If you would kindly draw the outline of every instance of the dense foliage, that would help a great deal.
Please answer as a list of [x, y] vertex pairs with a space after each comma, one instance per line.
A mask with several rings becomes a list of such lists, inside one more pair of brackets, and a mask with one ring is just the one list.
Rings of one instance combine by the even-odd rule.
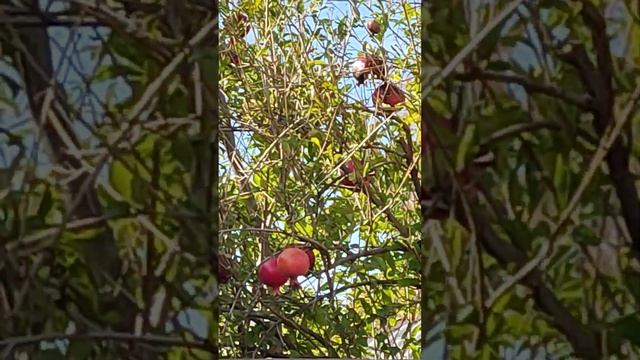
[[[429, 1], [423, 11], [425, 22], [423, 45], [425, 97], [423, 118], [427, 141], [424, 156], [425, 214], [429, 219], [423, 229], [426, 256], [422, 309], [426, 344], [446, 344], [449, 357], [457, 359], [481, 358], [485, 359], [508, 358], [520, 352], [519, 358], [636, 358], [640, 348], [637, 333], [640, 323], [637, 311], [639, 298], [640, 203], [637, 189], [640, 117], [636, 108], [640, 70], [638, 6], [637, 1], [453, 1]], [[469, 55], [462, 62], [448, 66], [461, 51]], [[494, 157], [492, 162], [473, 161], [490, 152]], [[505, 11], [509, 12], [504, 22], [496, 21]], [[495, 25], [494, 31], [483, 33], [482, 28]]]
[[[277, 2], [241, 1], [237, 4], [221, 3], [221, 88], [220, 217], [221, 228], [220, 251], [231, 259], [234, 278], [221, 288], [221, 356], [247, 357], [272, 355], [350, 357], [397, 356], [419, 358], [419, 238], [420, 222], [417, 197], [419, 186], [419, 7], [408, 2], [347, 2], [294, 0]], [[283, 296], [276, 297], [258, 282], [257, 265], [268, 256], [291, 244], [313, 245], [317, 260], [313, 274], [301, 278], [302, 289], [282, 288]], [[404, 91], [407, 101], [394, 112], [384, 112], [372, 103], [372, 93], [383, 81], [370, 79], [358, 87], [350, 66], [364, 53], [384, 58], [389, 66], [388, 79]], [[360, 192], [346, 186], [340, 168], [349, 160], [355, 160], [355, 172], [349, 180], [360, 185]], [[364, 24], [376, 17], [383, 31], [372, 38]], [[236, 21], [245, 13], [251, 31], [243, 38], [245, 27]]]
[[216, 129], [216, 97], [215, 16], [208, 2], [100, 2], [75, 0], [63, 2], [33, 1], [52, 12], [43, 17], [37, 7], [0, 4], [0, 127], [0, 341], [3, 358], [60, 359], [124, 359], [157, 358], [158, 354], [174, 359], [210, 358], [217, 342], [215, 303], [216, 285], [214, 268], [216, 152], [214, 133]]

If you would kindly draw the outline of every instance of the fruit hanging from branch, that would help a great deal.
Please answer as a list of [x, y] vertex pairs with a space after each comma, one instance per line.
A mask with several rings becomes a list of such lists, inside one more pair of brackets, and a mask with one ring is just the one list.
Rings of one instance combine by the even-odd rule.
[[375, 78], [385, 79], [386, 71], [386, 67], [384, 59], [374, 55], [365, 54], [359, 56], [357, 60], [352, 64], [351, 69], [352, 73], [356, 80], [358, 85], [362, 85], [369, 75], [371, 75]]
[[304, 275], [308, 275], [314, 269], [315, 263], [315, 255], [313, 251], [313, 248], [308, 246], [302, 248], [305, 252], [307, 255], [309, 259], [309, 271]]
[[315, 266], [315, 259], [314, 248], [311, 246], [307, 246], [299, 245], [301, 246], [297, 246], [306, 253], [309, 259], [309, 271], [305, 274], [303, 275], [310, 275]]
[[360, 182], [355, 179], [355, 162], [349, 158], [343, 165], [340, 170], [343, 177], [340, 183], [344, 186], [355, 192], [358, 192], [362, 190], [363, 185], [368, 185], [370, 180], [369, 176], [365, 176]]
[[280, 293], [280, 287], [284, 285], [290, 277], [278, 270], [277, 261], [277, 257], [269, 257], [259, 266], [258, 273], [258, 278], [261, 283], [267, 285], [273, 292], [277, 297]]
[[341, 184], [347, 187], [355, 187], [356, 184], [350, 179], [350, 174], [354, 173], [355, 169], [355, 166], [353, 160], [349, 160], [342, 166], [341, 170], [341, 174], [345, 177], [341, 180]]
[[375, 104], [378, 105], [382, 103], [393, 107], [405, 101], [405, 97], [401, 89], [397, 86], [389, 82], [385, 82], [377, 87], [374, 91], [372, 95], [372, 99]]
[[307, 252], [297, 247], [290, 247], [285, 249], [277, 256], [277, 269], [291, 280], [292, 287], [296, 288], [300, 286], [299, 282], [298, 282], [296, 277], [308, 274], [310, 267], [310, 259]]
[[368, 31], [372, 36], [377, 34], [381, 32], [381, 27], [379, 23], [374, 19], [367, 21], [366, 27]]

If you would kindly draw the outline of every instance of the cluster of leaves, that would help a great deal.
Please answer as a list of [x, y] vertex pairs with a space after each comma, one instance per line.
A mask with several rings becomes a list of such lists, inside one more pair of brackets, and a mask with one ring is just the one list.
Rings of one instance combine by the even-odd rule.
[[[425, 337], [425, 354], [439, 346], [453, 359], [502, 358], [508, 353], [533, 358], [560, 358], [572, 356], [589, 359], [636, 357], [640, 348], [637, 336], [631, 329], [638, 328], [637, 258], [630, 248], [640, 246], [636, 179], [640, 170], [636, 139], [640, 117], [637, 111], [625, 112], [636, 101], [639, 76], [637, 40], [628, 37], [640, 29], [636, 1], [583, 1], [525, 1], [484, 38], [478, 38], [481, 29], [490, 24], [512, 1], [458, 2], [465, 6], [451, 7], [451, 1], [432, 1], [422, 10], [427, 22], [423, 47], [425, 84], [430, 82], [470, 43], [480, 40], [463, 63], [425, 95], [424, 128], [429, 134], [423, 179], [435, 206], [448, 206], [450, 217], [424, 223], [424, 245], [432, 261], [425, 262], [422, 309], [430, 335]], [[601, 164], [589, 172], [602, 140], [616, 121], [630, 121]], [[490, 150], [496, 158], [491, 165], [478, 166], [473, 159]]]
[[[221, 43], [228, 45], [221, 51], [220, 108], [221, 143], [220, 166], [220, 252], [233, 258], [234, 278], [220, 290], [220, 356], [245, 357], [273, 355], [351, 357], [390, 356], [419, 357], [418, 298], [419, 242], [420, 218], [417, 209], [418, 170], [419, 48], [419, 9], [404, 0], [400, 6], [376, 4], [372, 9], [361, 3], [290, 0], [276, 3], [241, 1], [237, 4], [221, 3]], [[264, 257], [294, 242], [316, 246], [316, 271], [304, 280], [302, 290], [284, 289], [284, 295], [275, 299], [257, 280], [256, 266]], [[374, 83], [357, 87], [349, 68], [360, 52], [382, 54], [392, 65], [391, 78], [407, 92], [406, 110], [390, 117], [376, 112], [370, 101]], [[340, 186], [340, 166], [349, 159], [357, 160], [356, 177], [372, 174], [369, 186], [357, 193]], [[236, 19], [239, 12], [246, 15], [251, 28], [246, 38], [237, 38], [237, 25], [227, 19]], [[386, 31], [372, 39], [363, 26], [373, 16], [377, 16]], [[403, 324], [411, 325], [399, 332], [393, 332]]]
[[[215, 151], [214, 140], [216, 71], [214, 14], [211, 7], [191, 2], [165, 8], [164, 1], [136, 3], [113, 1], [108, 4], [74, 1], [51, 10], [50, 19], [58, 19], [59, 11], [76, 21], [49, 28], [51, 38], [41, 16], [33, 8], [9, 7], [3, 10], [21, 15], [31, 26], [9, 21], [0, 25], [0, 49], [8, 50], [1, 60], [0, 92], [3, 104], [14, 103], [0, 112], [2, 166], [0, 176], [0, 334], [3, 356], [28, 356], [45, 359], [134, 358], [153, 356], [159, 352], [170, 358], [209, 358], [216, 342], [216, 286], [214, 253]], [[194, 327], [198, 320], [206, 326]]]

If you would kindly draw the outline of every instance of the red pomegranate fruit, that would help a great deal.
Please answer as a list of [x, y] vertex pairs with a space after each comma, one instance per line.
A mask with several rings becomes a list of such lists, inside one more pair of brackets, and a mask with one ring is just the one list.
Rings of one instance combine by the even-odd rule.
[[277, 258], [273, 257], [270, 257], [259, 266], [258, 275], [259, 281], [264, 284], [271, 288], [277, 297], [280, 293], [279, 288], [285, 284], [290, 277], [278, 270], [277, 262]]
[[341, 169], [341, 174], [345, 177], [341, 180], [341, 184], [347, 187], [354, 187], [357, 185], [351, 180], [349, 175], [353, 173], [355, 170], [355, 164], [353, 160], [348, 160], [348, 161], [344, 163], [343, 167]]
[[381, 29], [381, 27], [379, 23], [374, 19], [371, 20], [366, 23], [366, 27], [369, 33], [373, 35], [380, 33]]
[[382, 58], [372, 55], [364, 55], [360, 55], [356, 61], [352, 64], [351, 69], [353, 75], [356, 79], [358, 86], [364, 83], [368, 76], [370, 74], [378, 78], [384, 78], [385, 73], [386, 69], [384, 60]]
[[[309, 269], [305, 275], [309, 275], [315, 264], [315, 256], [313, 252], [313, 249], [309, 247], [305, 247], [301, 248], [306, 254], [309, 260]], [[297, 281], [297, 276], [292, 276], [290, 279], [290, 283], [292, 288], [298, 288], [301, 286], [298, 280]]]
[[348, 160], [341, 168], [341, 174], [343, 177], [340, 184], [346, 187], [355, 192], [360, 192], [363, 186], [367, 187], [366, 186], [370, 184], [370, 175], [364, 176], [361, 180], [354, 181], [348, 176], [355, 172], [355, 164], [353, 160]]
[[374, 77], [379, 78], [384, 78], [386, 70], [385, 61], [380, 57], [373, 55], [367, 55], [366, 60], [367, 58], [367, 66], [370, 72]]
[[230, 62], [232, 64], [236, 66], [240, 66], [240, 59], [237, 52], [233, 50], [235, 47], [236, 42], [234, 38], [232, 38], [225, 44], [224, 48], [225, 47], [222, 53]]
[[228, 55], [230, 60], [233, 65], [238, 66], [240, 65], [240, 61], [239, 57], [236, 52], [230, 51]]
[[405, 97], [400, 88], [393, 84], [386, 82], [374, 89], [372, 96], [373, 101], [377, 104], [382, 103], [392, 106], [392, 107], [405, 101]]
[[366, 79], [367, 73], [367, 65], [366, 58], [359, 58], [352, 64], [351, 69], [353, 75], [356, 79], [358, 85], [363, 84], [365, 79]]
[[353, 173], [355, 170], [355, 164], [353, 160], [347, 160], [344, 165], [347, 171], [347, 173]]
[[278, 255], [277, 262], [277, 267], [279, 271], [289, 277], [291, 286], [293, 288], [299, 288], [300, 284], [297, 279], [298, 276], [305, 275], [309, 272], [310, 264], [310, 259], [305, 251], [296, 247], [290, 247], [285, 249]]
[[290, 247], [283, 250], [277, 257], [277, 269], [282, 273], [290, 277], [295, 277], [307, 274], [310, 266], [309, 258], [306, 252], [296, 247]]
[[309, 270], [307, 274], [311, 272], [314, 268], [315, 262], [315, 256], [313, 252], [313, 248], [309, 247], [305, 247], [304, 250], [307, 255], [309, 259]]

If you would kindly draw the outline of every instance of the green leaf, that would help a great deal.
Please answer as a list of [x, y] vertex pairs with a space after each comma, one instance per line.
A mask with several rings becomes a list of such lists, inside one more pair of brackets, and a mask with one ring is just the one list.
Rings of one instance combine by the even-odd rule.
[[134, 201], [138, 204], [144, 204], [148, 203], [150, 194], [149, 188], [149, 184], [144, 180], [137, 176], [133, 176], [131, 183], [132, 195]]
[[115, 201], [104, 207], [103, 212], [104, 216], [112, 218], [117, 218], [124, 217], [130, 214], [130, 206], [127, 202]]
[[321, 142], [319, 138], [315, 136], [313, 136], [310, 138], [310, 142], [314, 144], [320, 149], [321, 147]]
[[640, 274], [632, 270], [625, 270], [622, 278], [626, 287], [627, 287], [629, 292], [635, 299], [636, 303], [640, 303]]
[[471, 124], [466, 127], [462, 138], [459, 144], [456, 159], [456, 171], [461, 171], [465, 167], [467, 158], [469, 155], [470, 151], [474, 144], [476, 126], [475, 124]]
[[557, 196], [557, 204], [560, 209], [563, 209], [567, 206], [569, 194], [569, 170], [565, 162], [564, 155], [559, 153], [556, 157], [555, 167], [553, 180], [554, 186], [556, 190]]
[[39, 205], [38, 212], [38, 217], [42, 218], [44, 220], [52, 208], [53, 206], [53, 200], [51, 191], [49, 187], [47, 187], [44, 192], [43, 196]]
[[133, 193], [132, 186], [132, 181], [134, 177], [132, 173], [128, 170], [122, 162], [118, 160], [114, 160], [110, 170], [109, 178], [112, 185], [115, 190], [119, 193], [127, 200], [131, 201]]
[[92, 343], [84, 341], [72, 341], [69, 345], [66, 356], [70, 359], [87, 359], [91, 357], [92, 349]]
[[574, 231], [574, 240], [580, 244], [587, 245], [596, 246], [601, 243], [602, 239], [594, 233], [592, 229], [584, 225], [579, 225]]
[[640, 346], [640, 331], [637, 330], [640, 329], [640, 320], [637, 313], [634, 313], [621, 318], [617, 320], [614, 324], [614, 331], [621, 336], [626, 339], [635, 346]]
[[65, 238], [72, 240], [88, 240], [95, 239], [100, 233], [104, 232], [104, 228], [87, 228], [83, 229], [76, 229], [65, 232]]

